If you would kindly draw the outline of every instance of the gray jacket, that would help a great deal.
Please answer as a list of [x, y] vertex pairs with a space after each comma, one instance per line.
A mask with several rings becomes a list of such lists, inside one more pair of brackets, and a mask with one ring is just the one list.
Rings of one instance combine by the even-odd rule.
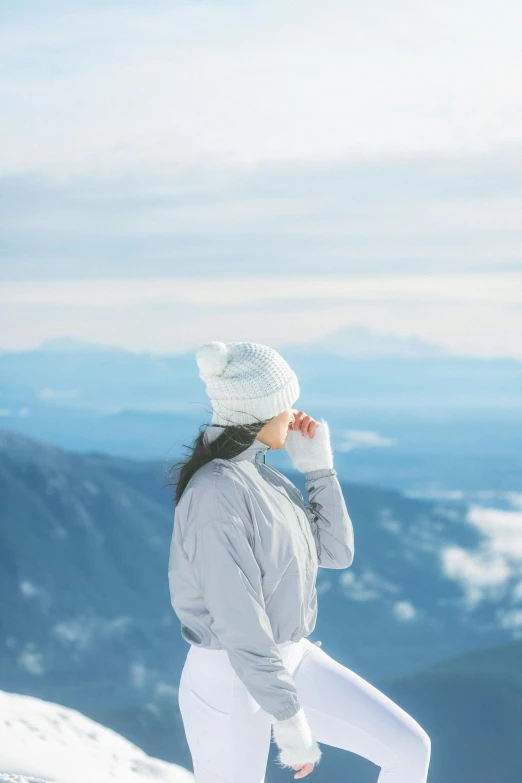
[[[259, 458], [271, 448], [257, 439], [247, 449], [231, 459], [214, 459], [202, 467], [191, 477], [175, 510], [168, 574], [172, 606], [180, 621], [182, 637], [191, 644], [212, 649], [226, 649], [233, 668], [261, 708], [279, 720], [291, 717], [300, 707], [295, 684], [283, 663], [276, 645], [289, 640], [297, 641], [313, 632], [317, 617], [316, 575], [318, 567], [339, 569], [351, 566], [354, 554], [353, 529], [335, 469], [322, 469], [306, 473], [307, 503], [294, 483]], [[209, 442], [222, 433], [222, 426], [208, 424], [204, 435]]]

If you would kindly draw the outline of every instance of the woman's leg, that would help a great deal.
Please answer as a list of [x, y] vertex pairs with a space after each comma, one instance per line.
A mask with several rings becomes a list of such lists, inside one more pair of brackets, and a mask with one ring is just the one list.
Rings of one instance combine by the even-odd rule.
[[332, 658], [322, 649], [305, 640], [306, 649], [301, 663], [294, 675], [301, 703], [315, 738], [319, 742], [347, 750], [364, 757], [381, 767], [378, 783], [426, 783], [430, 758], [431, 744], [429, 736], [415, 720], [388, 697], [355, 673]]
[[253, 699], [231, 666], [226, 651], [197, 648], [193, 646], [188, 651], [179, 686], [179, 705], [185, 732], [192, 758], [196, 783], [264, 783], [271, 738], [271, 725], [269, 717]]

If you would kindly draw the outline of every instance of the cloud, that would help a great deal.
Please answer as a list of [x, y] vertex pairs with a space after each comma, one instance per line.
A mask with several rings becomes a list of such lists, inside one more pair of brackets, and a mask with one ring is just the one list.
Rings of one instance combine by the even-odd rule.
[[[252, 170], [176, 169], [157, 172], [133, 165], [118, 175], [108, 175], [95, 168], [88, 174], [69, 180], [48, 175], [5, 177], [0, 181], [4, 204], [0, 226], [4, 260], [12, 263], [11, 279], [55, 280], [103, 278], [230, 277], [272, 276], [317, 277], [317, 271], [331, 278], [397, 277], [390, 285], [390, 298], [398, 302], [402, 283], [406, 300], [411, 300], [408, 277], [424, 275], [427, 290], [419, 289], [419, 300], [434, 301], [433, 264], [437, 262], [437, 281], [449, 283], [435, 301], [516, 303], [520, 301], [503, 286], [501, 277], [491, 292], [476, 293], [482, 281], [462, 277], [466, 274], [519, 268], [522, 234], [518, 217], [522, 209], [522, 196], [514, 189], [513, 180], [522, 177], [522, 160], [510, 156], [481, 159], [394, 160], [327, 167], [307, 165], [262, 166]], [[376, 290], [376, 301], [383, 301], [383, 293]]]
[[403, 527], [401, 522], [393, 517], [392, 510], [388, 507], [379, 507], [379, 525], [390, 532], [395, 535], [401, 535]]
[[513, 601], [522, 603], [522, 580], [516, 584], [513, 589], [512, 594], [512, 599]]
[[522, 510], [522, 492], [507, 492], [506, 495], [508, 500], [513, 508]]
[[[0, 309], [1, 348], [22, 349], [59, 335], [98, 339], [136, 350], [184, 351], [219, 328], [229, 339], [254, 328], [252, 316], [268, 314], [260, 341], [296, 334], [306, 339], [352, 323], [436, 342], [456, 354], [521, 356], [520, 280], [498, 274], [519, 269], [522, 250], [521, 214], [522, 118], [519, 84], [504, 75], [521, 71], [522, 57], [518, 37], [522, 7], [513, 0], [499, 0], [493, 15], [486, 0], [438, 3], [429, 9], [401, 0], [390, 7], [374, 0], [364, 4], [284, 0], [260, 2], [55, 2], [41, 1], [9, 7], [1, 31], [0, 107], [3, 216], [0, 228], [5, 281], [28, 283], [24, 290], [8, 287]], [[315, 285], [319, 272], [324, 284], [311, 293], [305, 286]], [[188, 277], [201, 277], [200, 288], [187, 285]]]
[[133, 686], [137, 689], [142, 688], [145, 684], [150, 674], [149, 670], [147, 668], [143, 663], [139, 662], [134, 662], [130, 667], [130, 681]]
[[498, 302], [522, 304], [522, 273], [502, 275], [477, 275], [471, 278], [413, 275], [352, 278], [341, 277], [337, 278], [318, 276], [314, 278], [256, 277], [230, 279], [210, 278], [201, 280], [181, 278], [109, 278], [94, 280], [49, 280], [4, 282], [0, 291], [0, 303], [56, 306], [109, 308], [171, 303], [180, 303], [211, 307], [279, 300], [283, 302], [293, 299], [317, 301], [376, 302], [415, 302], [420, 297], [430, 302]]
[[48, 388], [43, 388], [38, 393], [38, 397], [41, 399], [70, 399], [78, 397], [80, 393], [79, 389], [63, 390], [55, 390]]
[[519, 72], [522, 62], [517, 32], [522, 22], [520, 5], [512, 0], [499, 0], [492, 15], [485, 0], [455, 4], [444, 0], [429, 9], [402, 0], [389, 8], [377, 1], [359, 5], [327, 0], [323, 4], [268, 1], [264, 3], [155, 3], [150, 6], [77, 4], [72, 14], [46, 4], [43, 14], [11, 13], [0, 40], [5, 52], [2, 83], [3, 125], [10, 143], [2, 145], [3, 165], [13, 170], [100, 165], [119, 166], [135, 161], [252, 166], [260, 162], [288, 160], [328, 162], [393, 155], [482, 153], [519, 145], [522, 127], [518, 84], [504, 74]]
[[321, 595], [329, 591], [332, 587], [332, 582], [323, 578], [319, 582], [318, 580], [316, 587], [318, 596], [319, 595]]
[[17, 661], [18, 665], [31, 675], [38, 676], [42, 676], [45, 672], [44, 660], [42, 654], [36, 650], [34, 643], [28, 643], [18, 656]]
[[171, 684], [160, 681], [155, 686], [155, 691], [156, 695], [160, 698], [164, 696], [170, 699], [174, 699], [178, 696], [179, 692], [179, 687]]
[[340, 451], [347, 452], [356, 449], [364, 448], [387, 447], [396, 445], [398, 441], [394, 438], [389, 438], [382, 436], [377, 432], [365, 430], [347, 430], [344, 435], [344, 440], [336, 447]]
[[339, 578], [339, 582], [347, 598], [357, 601], [367, 601], [380, 599], [387, 594], [394, 594], [400, 591], [399, 587], [373, 571], [367, 569], [360, 575], [351, 570], [341, 574]]
[[442, 566], [445, 574], [448, 578], [459, 582], [464, 591], [466, 603], [470, 609], [474, 609], [484, 600], [498, 601], [510, 594], [515, 601], [520, 593], [520, 582], [514, 585], [513, 580], [520, 580], [522, 576], [522, 512], [507, 511], [475, 505], [471, 505], [468, 510], [467, 521], [481, 533], [482, 539], [478, 549], [471, 550], [456, 546], [445, 547], [441, 552]]
[[504, 556], [514, 563], [518, 564], [522, 570], [522, 511], [507, 511], [475, 505], [471, 505], [467, 515], [467, 521], [479, 529], [487, 539], [490, 551]]
[[513, 631], [514, 638], [521, 639], [522, 637], [522, 610], [518, 609], [514, 610], [506, 610], [502, 608], [497, 611], [497, 617], [502, 627]]
[[393, 612], [395, 616], [399, 621], [404, 622], [409, 622], [417, 618], [417, 611], [413, 605], [408, 601], [402, 601], [396, 602], [393, 606]]
[[124, 635], [132, 624], [132, 618], [125, 616], [121, 616], [113, 619], [109, 619], [98, 617], [77, 617], [57, 623], [52, 630], [53, 634], [59, 638], [65, 644], [69, 644], [80, 650], [84, 651], [92, 648], [101, 641]]
[[23, 597], [28, 600], [35, 600], [40, 606], [45, 613], [48, 613], [52, 603], [52, 599], [46, 590], [42, 587], [27, 579], [23, 579], [19, 584], [20, 591]]
[[487, 597], [493, 600], [499, 600], [504, 595], [507, 582], [512, 575], [512, 570], [505, 557], [499, 555], [495, 556], [489, 551], [474, 552], [455, 546], [444, 548], [441, 554], [443, 569], [447, 578], [458, 581], [465, 591], [468, 608], [474, 608]]

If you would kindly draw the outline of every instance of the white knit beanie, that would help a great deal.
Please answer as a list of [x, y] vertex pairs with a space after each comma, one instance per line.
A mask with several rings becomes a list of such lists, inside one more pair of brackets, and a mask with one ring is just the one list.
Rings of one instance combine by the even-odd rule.
[[238, 341], [227, 343], [212, 341], [201, 346], [196, 352], [196, 359], [199, 369], [199, 375], [206, 385], [206, 391], [213, 408], [212, 425], [220, 425], [247, 424], [272, 418], [293, 405], [301, 394], [297, 376], [280, 354], [270, 347], [262, 344]]

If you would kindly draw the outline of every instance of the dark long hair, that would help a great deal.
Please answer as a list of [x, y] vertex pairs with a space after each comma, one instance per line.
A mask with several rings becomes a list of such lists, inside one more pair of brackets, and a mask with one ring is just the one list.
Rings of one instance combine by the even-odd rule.
[[207, 424], [200, 425], [199, 433], [190, 445], [183, 444], [183, 448], [188, 449], [190, 453], [172, 466], [167, 474], [167, 478], [172, 480], [167, 482], [164, 486], [175, 486], [175, 491], [173, 499], [176, 506], [179, 501], [190, 479], [199, 468], [216, 458], [229, 459], [236, 456], [253, 443], [259, 432], [272, 418], [263, 420], [259, 419], [252, 423], [241, 425], [231, 424], [223, 426], [223, 432], [209, 444], [204, 444], [204, 436]]

